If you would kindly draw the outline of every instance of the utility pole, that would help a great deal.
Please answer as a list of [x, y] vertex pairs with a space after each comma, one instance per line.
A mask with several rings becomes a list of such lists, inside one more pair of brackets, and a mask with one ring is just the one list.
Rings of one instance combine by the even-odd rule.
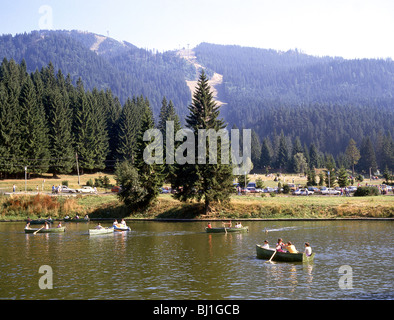
[[76, 164], [77, 168], [78, 180], [78, 185], [80, 185], [80, 180], [79, 169], [78, 160], [78, 156], [76, 152]]
[[27, 191], [27, 166], [24, 167], [25, 171], [25, 194]]

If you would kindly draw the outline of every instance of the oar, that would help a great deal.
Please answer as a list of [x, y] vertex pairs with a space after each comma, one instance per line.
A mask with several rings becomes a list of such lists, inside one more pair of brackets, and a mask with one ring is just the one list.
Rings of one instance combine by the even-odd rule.
[[44, 228], [44, 226], [34, 232], [33, 234], [35, 235], [37, 233], [42, 229]]
[[277, 251], [276, 249], [275, 251], [271, 257], [267, 262], [271, 262], [272, 259], [275, 255]]

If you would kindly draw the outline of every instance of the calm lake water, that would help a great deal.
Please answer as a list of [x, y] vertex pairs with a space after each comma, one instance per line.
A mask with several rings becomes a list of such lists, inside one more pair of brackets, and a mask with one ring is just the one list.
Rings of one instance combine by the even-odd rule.
[[[285, 299], [394, 299], [393, 279], [393, 221], [246, 221], [242, 224], [249, 226], [251, 232], [239, 234], [206, 234], [204, 230], [206, 222], [129, 222], [132, 232], [90, 236], [87, 229], [95, 227], [96, 223], [66, 223], [66, 232], [62, 234], [24, 234], [24, 223], [0, 223], [0, 299], [112, 299], [155, 300], [176, 299], [180, 300]], [[255, 245], [267, 239], [273, 246], [279, 237], [293, 242], [298, 250], [303, 250], [305, 240], [310, 243], [316, 255], [313, 264], [291, 263], [270, 263], [256, 258]], [[39, 281], [43, 274], [38, 271], [42, 265], [51, 266], [53, 274], [53, 289], [40, 289]], [[348, 286], [352, 283], [352, 288], [342, 289], [339, 282], [343, 276], [352, 276], [351, 281], [341, 282]], [[348, 266], [347, 273], [339, 273], [341, 266]], [[220, 226], [221, 222], [213, 222], [213, 226]]]

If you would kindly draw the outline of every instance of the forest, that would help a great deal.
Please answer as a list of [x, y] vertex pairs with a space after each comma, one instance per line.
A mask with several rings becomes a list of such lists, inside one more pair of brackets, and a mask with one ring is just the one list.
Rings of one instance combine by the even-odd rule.
[[[113, 170], [116, 162], [134, 157], [142, 110], [149, 108], [157, 126], [163, 125], [163, 109], [171, 109], [172, 119], [175, 114], [183, 125], [192, 99], [185, 80], [195, 78], [196, 70], [173, 52], [161, 53], [140, 49], [129, 43], [121, 42], [106, 37], [98, 48], [92, 49], [97, 40], [97, 35], [75, 31], [38, 31], [14, 36], [6, 35], [0, 36], [0, 55], [4, 57], [0, 72], [0, 166], [1, 178], [23, 174], [26, 165], [31, 173], [51, 172], [55, 174], [74, 172], [77, 159], [82, 171]], [[252, 159], [254, 170], [267, 171], [277, 170], [293, 172], [328, 166], [343, 167], [367, 174], [371, 171], [394, 170], [394, 147], [392, 133], [394, 122], [394, 61], [378, 59], [348, 60], [336, 57], [313, 57], [294, 50], [286, 52], [235, 46], [226, 46], [203, 43], [194, 49], [198, 62], [205, 66], [207, 75], [217, 72], [223, 75], [224, 81], [219, 90], [219, 99], [226, 103], [220, 110], [220, 116], [227, 122], [227, 128], [252, 129]], [[356, 161], [350, 155], [349, 146], [355, 147], [360, 154]]]

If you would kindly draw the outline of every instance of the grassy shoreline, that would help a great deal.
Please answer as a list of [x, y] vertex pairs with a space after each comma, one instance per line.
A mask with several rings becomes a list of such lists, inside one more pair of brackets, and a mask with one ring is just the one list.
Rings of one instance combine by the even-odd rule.
[[76, 214], [82, 215], [87, 214], [93, 219], [108, 219], [124, 217], [130, 219], [187, 219], [206, 220], [237, 219], [241, 220], [266, 219], [308, 219], [379, 218], [394, 218], [394, 196], [347, 197], [331, 196], [311, 196], [307, 197], [279, 195], [275, 197], [265, 196], [232, 196], [229, 204], [215, 207], [210, 215], [200, 215], [203, 210], [203, 204], [194, 202], [190, 203], [182, 203], [174, 199], [168, 194], [163, 194], [159, 196], [155, 204], [144, 213], [131, 213], [122, 205], [114, 194], [66, 196], [56, 196], [42, 195], [24, 195], [9, 197], [0, 197], [0, 221], [24, 221], [28, 216], [32, 219], [51, 217], [55, 219], [61, 219], [67, 214], [72, 216]]
[[[182, 203], [174, 199], [168, 194], [161, 194], [154, 205], [146, 213], [132, 213], [120, 203], [116, 195], [102, 188], [98, 188], [100, 195], [55, 196], [44, 196], [42, 192], [50, 193], [52, 185], [58, 185], [67, 180], [70, 188], [78, 188], [78, 177], [73, 175], [64, 175], [57, 178], [48, 175], [26, 181], [26, 189], [31, 192], [29, 196], [24, 195], [0, 196], [0, 221], [22, 221], [29, 217], [33, 219], [50, 216], [55, 219], [61, 219], [67, 214], [72, 216], [76, 214], [82, 215], [87, 214], [94, 219], [116, 218], [123, 217], [130, 219], [195, 219], [200, 220], [211, 219], [327, 219], [356, 218], [394, 218], [394, 195], [359, 197], [323, 196], [319, 195], [307, 196], [277, 195], [273, 197], [267, 194], [262, 195], [233, 195], [229, 204], [214, 207], [210, 216], [203, 216], [203, 203]], [[17, 191], [25, 191], [25, 180], [10, 180], [0, 180], [0, 192], [12, 192], [12, 185], [17, 185]], [[116, 184], [113, 175], [102, 173], [86, 174], [80, 177], [80, 185], [84, 185], [88, 181], [107, 175], [111, 184]], [[278, 183], [273, 180], [276, 176], [254, 175], [248, 175], [251, 181], [261, 178], [266, 186], [274, 186]], [[281, 182], [294, 182], [301, 185], [306, 183], [306, 178], [298, 175], [285, 175], [281, 177]], [[41, 193], [38, 197], [36, 191], [37, 185]], [[373, 181], [372, 184], [379, 184], [383, 181]]]

